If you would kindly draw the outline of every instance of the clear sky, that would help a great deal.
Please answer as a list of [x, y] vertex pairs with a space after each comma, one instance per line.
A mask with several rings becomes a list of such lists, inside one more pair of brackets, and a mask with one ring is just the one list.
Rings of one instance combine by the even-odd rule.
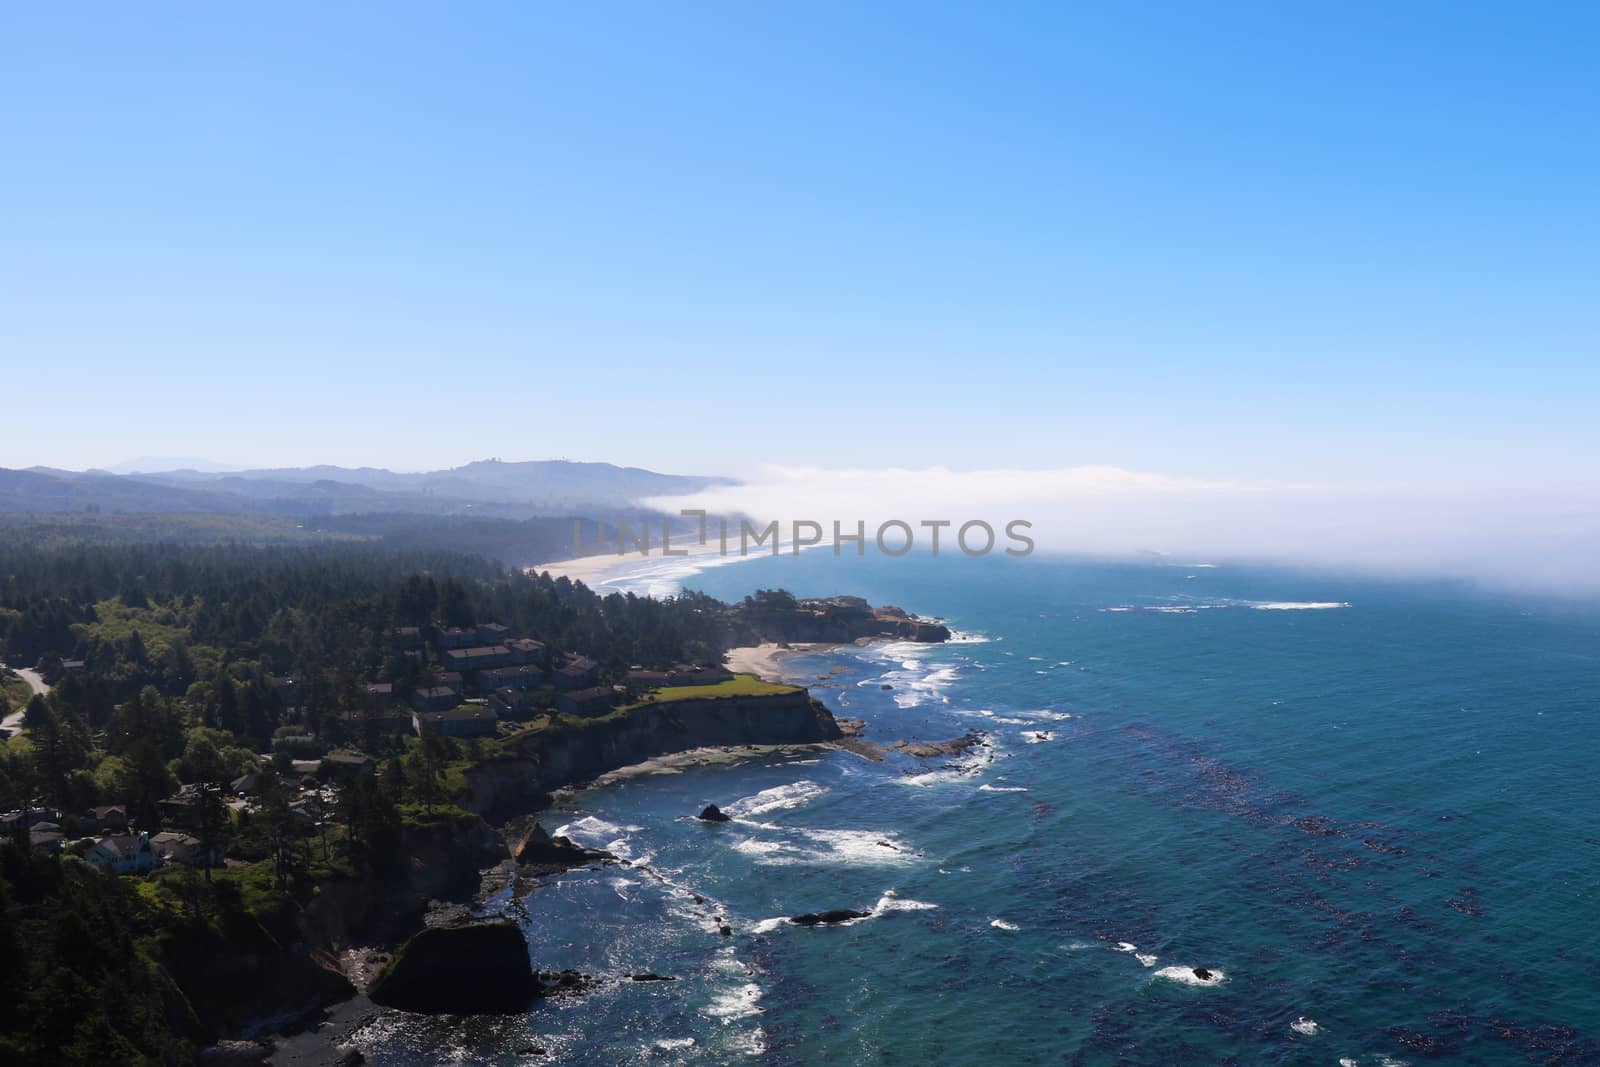
[[607, 459], [675, 471], [744, 473], [759, 463], [1044, 467], [1107, 464], [1181, 478], [1367, 483], [1595, 485], [1600, 393], [1600, 6], [1548, 4], [807, 4], [513, 4], [7, 5], [0, 17], [0, 465], [103, 466], [140, 455], [196, 455], [243, 465], [325, 462], [419, 468], [497, 457]]

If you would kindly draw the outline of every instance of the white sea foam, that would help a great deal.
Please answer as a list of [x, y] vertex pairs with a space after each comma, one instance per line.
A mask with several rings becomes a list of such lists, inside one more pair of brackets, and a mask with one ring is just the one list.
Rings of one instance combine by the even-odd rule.
[[1137, 953], [1137, 947], [1134, 943], [1125, 942], [1118, 942], [1114, 947], [1116, 951], [1127, 953]]
[[893, 780], [900, 784], [921, 788], [952, 784], [963, 781], [967, 776], [966, 772], [959, 770], [938, 770], [915, 775], [903, 775]]
[[889, 889], [882, 895], [873, 908], [874, 914], [881, 914], [894, 911], [914, 911], [933, 910], [938, 908], [938, 904], [910, 899], [904, 899], [899, 897], [894, 889]]
[[763, 991], [757, 983], [748, 980], [749, 972], [729, 947], [712, 965], [713, 971], [732, 978], [736, 984], [715, 992], [710, 1003], [702, 1010], [702, 1014], [721, 1020], [725, 1025], [735, 1020], [757, 1014], [763, 1010], [759, 1003]]
[[827, 793], [829, 789], [813, 781], [804, 780], [763, 790], [751, 796], [740, 798], [721, 810], [732, 817], [748, 819], [771, 812], [796, 808]]
[[986, 783], [979, 786], [979, 792], [1006, 793], [1011, 793], [1028, 792], [1027, 787], [1013, 786], [997, 786]]
[[1193, 968], [1185, 966], [1169, 966], [1154, 971], [1154, 977], [1194, 986], [1216, 986], [1226, 981], [1226, 975], [1219, 969], [1207, 969], [1210, 977], [1203, 979], [1196, 975]]
[[1352, 606], [1347, 602], [1256, 602], [1249, 605], [1252, 609], [1259, 610], [1327, 610], [1345, 608]]
[[1315, 1021], [1302, 1016], [1290, 1023], [1290, 1029], [1297, 1033], [1307, 1036], [1313, 1036], [1323, 1031], [1322, 1027]]
[[710, 1003], [703, 1009], [702, 1013], [726, 1023], [760, 1013], [763, 1009], [758, 1005], [763, 991], [758, 985], [752, 982], [743, 984], [714, 994]]
[[992, 640], [997, 640], [978, 632], [969, 632], [952, 629], [951, 635], [946, 644], [965, 644], [988, 643]]
[[769, 933], [781, 928], [788, 921], [786, 917], [781, 916], [759, 920], [751, 926], [751, 930], [755, 933]]
[[1145, 968], [1153, 967], [1158, 960], [1159, 957], [1153, 954], [1145, 953], [1136, 953], [1135, 957]]
[[695, 1046], [696, 1040], [692, 1037], [681, 1037], [679, 1038], [662, 1038], [654, 1042], [654, 1047], [666, 1051], [685, 1049]]
[[585, 816], [573, 822], [562, 826], [556, 830], [556, 834], [570, 836], [577, 835], [593, 837], [613, 837], [626, 833], [636, 832], [642, 828], [638, 826], [623, 826], [605, 821], [594, 816]]
[[1019, 926], [1003, 919], [996, 918], [991, 920], [989, 926], [1006, 931], [1016, 931], [1021, 930]]
[[1028, 744], [1035, 744], [1047, 742], [1054, 740], [1053, 735], [1047, 731], [1022, 731], [1021, 735]]
[[792, 840], [774, 840], [751, 837], [735, 843], [734, 850], [754, 858], [754, 862], [762, 866], [782, 866], [842, 863], [865, 866], [894, 866], [907, 864], [916, 858], [916, 854], [905, 848], [892, 835], [875, 831], [835, 830], [802, 830], [793, 831], [818, 847]]

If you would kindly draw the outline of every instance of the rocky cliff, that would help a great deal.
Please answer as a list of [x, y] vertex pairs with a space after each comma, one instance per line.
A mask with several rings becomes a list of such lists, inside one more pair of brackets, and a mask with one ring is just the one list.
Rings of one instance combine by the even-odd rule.
[[938, 621], [919, 618], [893, 606], [874, 607], [861, 597], [847, 596], [797, 600], [785, 593], [769, 591], [736, 606], [730, 616], [730, 635], [733, 646], [758, 644], [764, 642], [849, 643], [865, 639], [882, 638], [930, 643], [944, 642], [951, 638], [950, 630]]
[[817, 743], [837, 739], [842, 735], [831, 713], [802, 689], [784, 693], [683, 700], [646, 705], [594, 720], [562, 723], [561, 727], [530, 731], [510, 743], [511, 752], [466, 772], [467, 792], [462, 806], [485, 815], [503, 816], [541, 806], [548, 793], [663, 754], [713, 746]]

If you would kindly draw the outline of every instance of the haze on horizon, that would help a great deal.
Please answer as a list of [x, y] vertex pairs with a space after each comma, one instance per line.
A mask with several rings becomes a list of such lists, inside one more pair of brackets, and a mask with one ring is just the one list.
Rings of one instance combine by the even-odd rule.
[[[9, 11], [0, 37], [1, 131], [11, 149], [0, 182], [10, 224], [0, 255], [0, 372], [7, 398], [0, 466], [103, 467], [143, 456], [203, 457], [229, 468], [338, 464], [427, 471], [486, 458], [572, 458], [747, 480], [717, 501], [847, 516], [857, 498], [1052, 515], [1085, 548], [1160, 547], [1185, 537], [1221, 551], [1527, 577], [1542, 586], [1591, 585], [1600, 511], [1600, 304], [1599, 143], [1589, 134], [1600, 107], [1590, 56], [1600, 17], [1589, 5], [1291, 8], [1252, 2], [1221, 8], [1028, 5], [1006, 18], [912, 6], [572, 10], [489, 3], [467, 21], [429, 7]], [[1089, 492], [1072, 473], [1106, 468], [1145, 488]]]

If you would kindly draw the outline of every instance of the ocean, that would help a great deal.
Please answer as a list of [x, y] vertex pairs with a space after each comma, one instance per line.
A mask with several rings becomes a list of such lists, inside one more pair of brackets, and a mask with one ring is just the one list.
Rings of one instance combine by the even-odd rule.
[[[1401, 583], [1190, 562], [1115, 565], [1057, 559], [851, 558], [813, 552], [690, 573], [683, 583], [726, 599], [778, 585], [801, 595], [853, 594], [946, 620], [958, 637], [946, 645], [879, 643], [785, 658], [782, 669], [840, 715], [867, 720], [869, 741], [943, 740], [981, 729], [988, 744], [958, 760], [809, 752], [655, 776], [588, 791], [544, 822], [633, 864], [567, 874], [525, 896], [491, 903], [523, 922], [537, 966], [613, 977], [653, 971], [677, 982], [609, 982], [590, 995], [543, 1004], [525, 1017], [428, 1018], [386, 1012], [358, 1037], [377, 1063], [1192, 1064], [1600, 1064], [1600, 773], [1600, 614], [1594, 608], [1511, 599], [1444, 584]], [[833, 927], [795, 928], [782, 917], [834, 908], [870, 910], [872, 917]], [[661, 569], [645, 567], [618, 581], [663, 592]], [[720, 826], [691, 818], [710, 802], [736, 817]]]

